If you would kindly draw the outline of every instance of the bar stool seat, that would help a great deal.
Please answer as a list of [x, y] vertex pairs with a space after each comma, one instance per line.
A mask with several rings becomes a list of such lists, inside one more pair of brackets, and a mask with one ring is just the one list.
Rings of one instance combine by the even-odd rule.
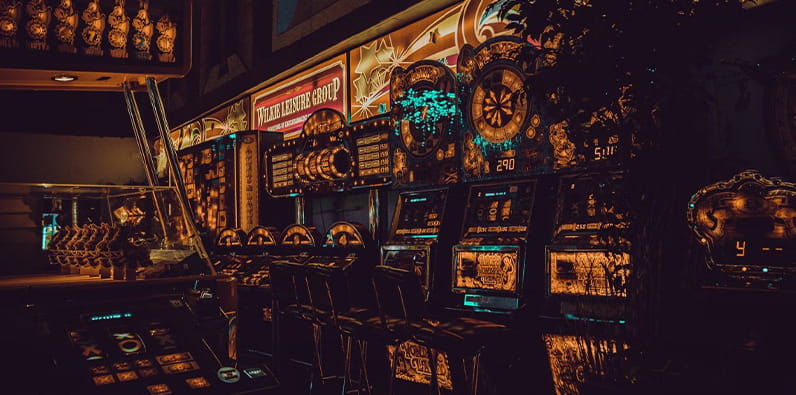
[[509, 328], [505, 325], [489, 321], [466, 317], [460, 317], [454, 319], [438, 322], [431, 320], [424, 320], [424, 322], [416, 322], [412, 324], [414, 331], [413, 338], [420, 344], [454, 355], [472, 355], [480, 350], [486, 344], [509, 332]]

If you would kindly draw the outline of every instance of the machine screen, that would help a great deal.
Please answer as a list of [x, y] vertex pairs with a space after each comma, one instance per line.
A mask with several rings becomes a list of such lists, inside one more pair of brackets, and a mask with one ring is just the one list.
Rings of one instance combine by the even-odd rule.
[[465, 215], [463, 234], [463, 239], [477, 238], [516, 237], [524, 240], [528, 230], [534, 195], [535, 182], [524, 182], [475, 186], [471, 188], [468, 204]]
[[626, 252], [610, 252], [605, 250], [571, 249], [548, 251], [549, 294], [604, 296], [627, 297], [628, 280], [631, 272], [630, 255]]
[[487, 291], [491, 293], [514, 294], [518, 292], [519, 280], [519, 248], [515, 246], [455, 246], [453, 262], [453, 292], [470, 292]]
[[439, 234], [443, 212], [447, 196], [447, 189], [440, 189], [427, 191], [404, 193], [400, 195], [393, 226], [391, 240], [408, 240], [427, 239], [436, 240]]
[[625, 194], [621, 174], [602, 176], [591, 176], [562, 180], [560, 192], [560, 198], [559, 211], [555, 236], [563, 236], [569, 234], [592, 234], [611, 229], [622, 229], [627, 228], [629, 221], [629, 210], [626, 200], [622, 198]]

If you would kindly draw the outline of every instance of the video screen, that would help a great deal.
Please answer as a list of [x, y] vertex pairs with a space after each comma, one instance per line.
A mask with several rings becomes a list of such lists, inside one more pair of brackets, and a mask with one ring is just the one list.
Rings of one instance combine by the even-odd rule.
[[508, 294], [518, 294], [520, 276], [520, 260], [519, 247], [513, 246], [455, 246], [453, 254], [453, 291], [458, 293], [485, 291], [489, 293]]
[[439, 233], [447, 196], [447, 189], [403, 193], [399, 196], [398, 205], [393, 222], [391, 239], [396, 240], [423, 239], [436, 239]]
[[463, 234], [462, 239], [477, 238], [516, 237], [524, 239], [529, 227], [535, 189], [535, 183], [531, 181], [477, 186], [471, 188], [465, 215]]
[[559, 194], [558, 214], [556, 224], [555, 236], [576, 233], [593, 233], [616, 228], [627, 228], [629, 221], [629, 209], [622, 176], [619, 173], [562, 179]]
[[611, 252], [604, 250], [593, 250], [582, 249], [578, 250], [550, 250], [547, 257], [549, 293], [560, 295], [601, 296], [627, 297], [628, 283], [631, 274], [630, 255], [626, 252]]

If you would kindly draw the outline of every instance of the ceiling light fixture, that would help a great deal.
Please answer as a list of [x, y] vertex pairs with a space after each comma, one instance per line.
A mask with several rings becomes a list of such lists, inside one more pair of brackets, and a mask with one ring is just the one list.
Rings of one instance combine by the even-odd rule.
[[72, 75], [58, 74], [60, 75], [53, 76], [51, 79], [55, 81], [62, 82], [70, 82], [78, 79], [78, 77]]

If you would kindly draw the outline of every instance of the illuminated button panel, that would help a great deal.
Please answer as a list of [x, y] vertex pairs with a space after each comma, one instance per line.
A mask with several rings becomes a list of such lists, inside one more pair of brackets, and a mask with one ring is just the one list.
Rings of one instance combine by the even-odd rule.
[[203, 377], [192, 377], [194, 378], [189, 378], [185, 380], [186, 384], [192, 389], [196, 389], [207, 388], [211, 386], [210, 382], [205, 378]]
[[150, 395], [170, 395], [173, 393], [170, 387], [166, 384], [154, 384], [146, 387]]
[[183, 353], [178, 353], [156, 356], [156, 359], [159, 365], [165, 365], [180, 362], [190, 361], [194, 359], [190, 352], [181, 352]]

